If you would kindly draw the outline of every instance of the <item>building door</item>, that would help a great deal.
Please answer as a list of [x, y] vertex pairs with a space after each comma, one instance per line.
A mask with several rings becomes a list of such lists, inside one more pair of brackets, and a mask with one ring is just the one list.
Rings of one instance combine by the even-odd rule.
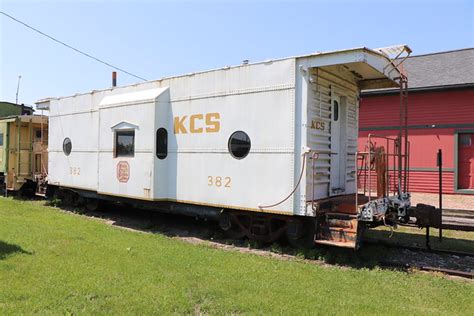
[[330, 158], [331, 156], [330, 171], [330, 193], [329, 191], [330, 196], [344, 194], [345, 190], [346, 162], [347, 162], [346, 155], [346, 119], [344, 103], [341, 97], [335, 94], [334, 94], [332, 99], [331, 114], [331, 151]]
[[459, 137], [458, 146], [458, 189], [474, 189], [474, 133], [460, 133], [458, 137]]
[[3, 123], [1, 124], [0, 125], [0, 172], [6, 172], [6, 147], [7, 149], [6, 142], [6, 127], [7, 123]]

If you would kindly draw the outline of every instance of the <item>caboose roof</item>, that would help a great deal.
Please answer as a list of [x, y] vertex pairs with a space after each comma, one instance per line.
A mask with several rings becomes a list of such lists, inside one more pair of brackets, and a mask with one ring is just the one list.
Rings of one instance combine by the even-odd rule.
[[[185, 74], [177, 76], [166, 77], [156, 80], [148, 81], [148, 83], [157, 82], [183, 77], [218, 71], [226, 70], [234, 68], [244, 67], [290, 59], [295, 59], [300, 67], [304, 65], [307, 67], [327, 67], [339, 65], [343, 66], [353, 74], [358, 79], [361, 89], [371, 89], [397, 87], [398, 85], [397, 80], [400, 76], [400, 71], [393, 62], [389, 55], [394, 50], [403, 49], [410, 54], [411, 50], [405, 45], [399, 45], [388, 48], [376, 49], [370, 49], [366, 47], [361, 47], [323, 52], [316, 52], [309, 54], [262, 61], [253, 63], [244, 63], [240, 65], [230, 66], [204, 71]], [[144, 83], [139, 83], [135, 84], [92, 91], [87, 93], [79, 93], [72, 96], [53, 98], [44, 98], [36, 102], [38, 109], [47, 109], [50, 100], [54, 100], [88, 94], [106, 91], [139, 85]]]

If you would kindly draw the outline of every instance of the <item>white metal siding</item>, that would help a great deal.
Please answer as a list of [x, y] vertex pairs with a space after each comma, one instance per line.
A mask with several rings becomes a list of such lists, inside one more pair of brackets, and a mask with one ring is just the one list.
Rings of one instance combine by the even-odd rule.
[[[97, 95], [93, 94], [88, 94], [72, 98], [68, 98], [57, 101], [52, 101], [50, 105], [49, 127], [48, 130], [49, 135], [48, 152], [48, 170], [49, 168], [48, 181], [50, 184], [61, 185], [89, 190], [96, 190], [98, 181], [97, 173], [98, 163], [99, 116], [95, 106]], [[67, 157], [63, 152], [63, 142], [66, 137], [70, 138], [72, 145], [72, 153]]]
[[[169, 86], [170, 98], [168, 107], [161, 103], [157, 108], [156, 127], [167, 127], [169, 138], [167, 159], [161, 160], [155, 157], [155, 180], [154, 197], [158, 199], [166, 199], [187, 202], [258, 210], [260, 205], [274, 204], [284, 198], [293, 189], [294, 156], [295, 104], [294, 59], [238, 67], [168, 79], [159, 82], [160, 86]], [[173, 134], [173, 118], [187, 116], [189, 124], [189, 116], [198, 113], [220, 113], [220, 129], [219, 133], [181, 134]], [[251, 140], [251, 149], [248, 156], [240, 160], [233, 158], [228, 152], [228, 141], [231, 134], [239, 130], [247, 133]], [[293, 199], [289, 199], [283, 203], [265, 211], [293, 213]], [[208, 177], [231, 178], [230, 187], [208, 185]]]
[[[54, 184], [140, 199], [168, 200], [260, 211], [259, 205], [273, 204], [280, 201], [296, 188], [295, 194], [279, 205], [267, 208], [263, 211], [288, 214], [307, 215], [305, 202], [312, 199], [313, 183], [316, 190], [314, 200], [329, 197], [330, 173], [338, 171], [331, 168], [331, 92], [339, 95], [346, 106], [346, 123], [341, 129], [345, 135], [343, 152], [346, 166], [343, 172], [345, 180], [345, 194], [354, 193], [354, 154], [357, 146], [358, 94], [357, 80], [395, 77], [397, 72], [384, 74], [387, 57], [365, 49], [311, 55], [215, 70], [57, 99], [50, 101], [50, 138], [49, 181]], [[211, 113], [220, 113], [220, 131], [216, 133], [174, 133], [173, 123], [174, 117], [189, 117], [195, 114]], [[119, 159], [113, 157], [113, 134], [112, 127], [123, 123], [137, 126], [135, 137], [136, 157]], [[234, 159], [229, 153], [227, 147], [229, 136], [237, 130], [245, 131], [251, 138], [252, 147], [248, 156], [241, 160]], [[168, 156], [162, 160], [157, 158], [155, 152], [156, 130], [163, 127], [168, 130]], [[307, 160], [305, 179], [296, 187], [302, 168], [301, 154], [307, 147], [318, 152], [319, 158], [312, 174], [312, 160]], [[130, 166], [130, 180], [126, 183], [117, 183], [117, 162], [127, 160]], [[231, 188], [208, 185], [209, 176], [233, 179]], [[72, 152], [68, 157], [61, 151], [65, 136], [72, 139]], [[323, 130], [311, 128], [312, 120], [325, 123]], [[156, 89], [168, 89], [153, 101], [150, 97]], [[371, 87], [377, 88], [377, 79]], [[322, 71], [316, 75], [316, 67]]]
[[[284, 198], [294, 187], [295, 75], [294, 58], [278, 61], [218, 70], [150, 82], [126, 87], [63, 98], [51, 102], [51, 148], [50, 179], [53, 184], [95, 191], [105, 194], [141, 199], [166, 200], [244, 209], [259, 210], [259, 205], [273, 204]], [[113, 127], [118, 124], [130, 124], [135, 126], [135, 157], [114, 157], [114, 132]], [[192, 114], [220, 113], [220, 130], [216, 133], [191, 133], [189, 123]], [[228, 141], [231, 134], [240, 130], [246, 132], [251, 140], [251, 149], [248, 156], [240, 160], [233, 158], [228, 151]], [[168, 130], [168, 156], [162, 160], [157, 158], [155, 153], [156, 131], [160, 126]], [[117, 174], [117, 164], [124, 160], [129, 164], [130, 177], [128, 182], [119, 182]], [[293, 198], [264, 211], [292, 214], [294, 202]], [[173, 125], [174, 117], [186, 117], [187, 133], [174, 133]], [[208, 184], [208, 177], [230, 178], [230, 186]], [[72, 153], [67, 157], [62, 151], [62, 142], [66, 136], [72, 140]], [[70, 172], [70, 167], [82, 170], [79, 174]], [[205, 127], [205, 121], [200, 120], [199, 127]]]

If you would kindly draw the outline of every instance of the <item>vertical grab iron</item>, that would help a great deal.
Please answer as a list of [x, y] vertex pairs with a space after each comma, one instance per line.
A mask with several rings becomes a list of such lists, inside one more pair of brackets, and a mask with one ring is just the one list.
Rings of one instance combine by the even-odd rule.
[[442, 151], [443, 150], [439, 149], [437, 155], [437, 165], [439, 169], [439, 215], [440, 219], [439, 220], [440, 224], [439, 231], [439, 241], [442, 242]]
[[400, 99], [399, 97], [400, 105], [400, 116], [398, 142], [398, 192], [400, 196], [402, 192], [407, 192], [407, 188], [408, 166], [408, 132], [408, 78], [404, 75], [402, 73], [399, 79], [400, 87]]

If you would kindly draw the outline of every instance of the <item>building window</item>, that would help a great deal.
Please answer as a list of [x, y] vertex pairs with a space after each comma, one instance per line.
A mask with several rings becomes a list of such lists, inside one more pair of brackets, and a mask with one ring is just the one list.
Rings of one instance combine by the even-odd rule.
[[156, 156], [160, 159], [164, 159], [167, 157], [168, 149], [168, 133], [166, 129], [164, 128], [159, 128], [156, 133]]
[[66, 137], [63, 142], [63, 151], [66, 156], [69, 156], [71, 152], [72, 148], [72, 144], [71, 140], [67, 137]]
[[334, 120], [335, 122], [338, 121], [339, 115], [339, 105], [338, 101], [334, 101], [333, 103], [334, 109]]
[[464, 147], [468, 147], [472, 145], [471, 138], [471, 134], [460, 134], [460, 145]]
[[235, 131], [230, 137], [228, 143], [228, 149], [230, 153], [234, 158], [238, 159], [242, 159], [247, 156], [250, 150], [251, 146], [251, 142], [249, 137], [245, 132], [241, 131]]
[[3, 133], [0, 133], [0, 146], [3, 146]]
[[115, 157], [133, 157], [134, 155], [134, 143], [135, 131], [133, 130], [121, 131], [119, 130], [115, 132]]

